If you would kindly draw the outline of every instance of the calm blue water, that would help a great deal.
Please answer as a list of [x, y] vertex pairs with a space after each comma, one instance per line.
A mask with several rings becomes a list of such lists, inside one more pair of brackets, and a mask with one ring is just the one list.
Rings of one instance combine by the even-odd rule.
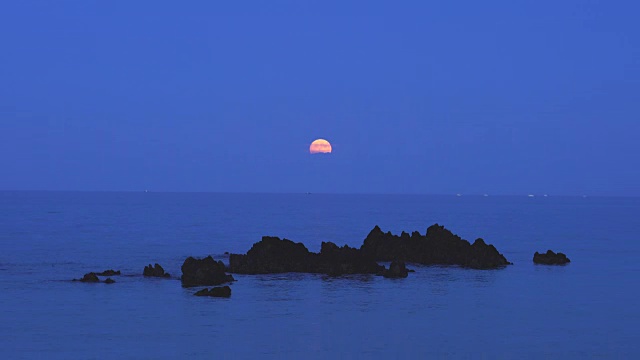
[[[618, 198], [344, 195], [305, 195], [162, 193], [0, 192], [0, 358], [120, 359], [225, 358], [505, 358], [640, 358], [638, 291], [640, 268], [640, 198]], [[437, 221], [469, 241], [481, 236], [516, 264], [502, 270], [482, 271], [445, 267], [419, 267], [406, 279], [392, 280], [369, 276], [332, 279], [313, 275], [290, 274], [267, 276], [236, 276], [231, 299], [202, 298], [191, 295], [200, 288], [183, 289], [178, 280], [145, 279], [140, 275], [145, 264], [158, 262], [176, 277], [186, 256], [219, 256], [226, 251], [243, 253], [264, 234], [285, 237], [305, 243], [310, 250], [318, 251], [322, 240], [359, 247], [374, 224], [392, 232], [424, 230]], [[565, 267], [534, 266], [531, 259], [534, 252], [550, 249], [565, 252], [573, 262]], [[67, 280], [112, 267], [130, 276], [118, 276], [114, 285], [73, 283]]]

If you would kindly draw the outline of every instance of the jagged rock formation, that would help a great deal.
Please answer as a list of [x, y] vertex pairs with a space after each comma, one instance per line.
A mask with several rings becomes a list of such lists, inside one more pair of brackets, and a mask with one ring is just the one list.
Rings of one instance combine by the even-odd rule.
[[295, 243], [291, 240], [274, 237], [264, 236], [261, 241], [254, 244], [247, 254], [229, 254], [229, 271], [233, 273], [248, 274], [261, 274], [295, 272], [327, 274], [336, 276], [346, 274], [373, 274], [380, 273], [384, 268], [371, 259], [364, 256], [362, 252], [357, 249], [346, 246], [340, 247], [330, 242], [322, 242], [320, 254], [311, 252], [301, 243]]
[[554, 265], [563, 265], [569, 263], [570, 259], [566, 255], [562, 253], [556, 253], [549, 249], [546, 253], [542, 254], [535, 252], [533, 257], [533, 261], [535, 264]]
[[[498, 252], [494, 246], [486, 244], [482, 239], [477, 239], [472, 245], [438, 224], [429, 227], [425, 236], [415, 232], [411, 235], [404, 232], [399, 236], [382, 232], [378, 226], [371, 231], [359, 249], [346, 246], [340, 247], [330, 242], [322, 242], [320, 254], [311, 252], [301, 243], [295, 243], [290, 240], [266, 236], [259, 242], [254, 244], [246, 254], [229, 254], [229, 271], [233, 273], [252, 274], [284, 273], [289, 272], [318, 273], [331, 275], [354, 274], [376, 274], [391, 277], [406, 277], [406, 268], [403, 262], [410, 262], [428, 265], [457, 265], [477, 269], [492, 269], [510, 264], [503, 255]], [[375, 261], [395, 261], [388, 271], [383, 266], [379, 265]]]
[[424, 237], [418, 232], [414, 232], [410, 235], [404, 231], [400, 236], [393, 235], [389, 232], [384, 233], [377, 225], [368, 235], [360, 249], [365, 255], [379, 261], [393, 261], [397, 260], [428, 265], [457, 265], [477, 269], [489, 269], [498, 268], [510, 264], [503, 255], [499, 253], [493, 245], [487, 245], [484, 240], [479, 238], [472, 244], [449, 231], [442, 226], [436, 224], [429, 227]]
[[162, 277], [169, 278], [170, 274], [165, 272], [165, 271], [162, 266], [157, 263], [156, 262], [154, 266], [153, 267], [150, 263], [148, 266], [145, 266], [143, 271], [143, 275], [147, 277]]
[[182, 273], [181, 279], [183, 287], [200, 286], [206, 286], [219, 285], [225, 283], [234, 281], [233, 277], [225, 273], [225, 265], [220, 261], [217, 262], [210, 256], [203, 259], [196, 259], [192, 257], [187, 258], [181, 267]]

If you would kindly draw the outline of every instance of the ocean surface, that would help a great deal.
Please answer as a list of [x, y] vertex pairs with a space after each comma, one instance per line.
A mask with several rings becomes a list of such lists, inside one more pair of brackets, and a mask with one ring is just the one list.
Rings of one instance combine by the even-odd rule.
[[[0, 192], [0, 359], [89, 359], [272, 358], [276, 359], [341, 358], [586, 359], [640, 359], [640, 198], [489, 196], [464, 196], [180, 193]], [[500, 270], [478, 270], [436, 266], [409, 266], [417, 271], [405, 279], [386, 279], [374, 276], [327, 277], [319, 275], [289, 274], [250, 276], [237, 274], [230, 299], [193, 297], [198, 288], [182, 288], [179, 280], [181, 263], [189, 256], [224, 258], [224, 252], [244, 253], [265, 234], [302, 242], [312, 251], [319, 251], [322, 240], [359, 247], [374, 225], [395, 233], [425, 230], [437, 222], [470, 241], [482, 236], [515, 264]], [[532, 253], [549, 249], [566, 253], [572, 262], [566, 266], [551, 267], [532, 264]], [[112, 285], [70, 282], [86, 273], [114, 268], [123, 272]], [[157, 262], [173, 275], [172, 279], [148, 279], [141, 276], [144, 265]]]

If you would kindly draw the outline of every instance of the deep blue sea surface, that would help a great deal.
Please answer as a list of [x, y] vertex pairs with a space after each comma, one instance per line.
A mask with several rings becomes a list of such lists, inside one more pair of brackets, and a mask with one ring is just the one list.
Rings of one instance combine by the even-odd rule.
[[[640, 359], [640, 237], [640, 198], [374, 195], [158, 193], [0, 192], [0, 358], [82, 359], [273, 358], [461, 358], [478, 359], [553, 358], [562, 359], [607, 358]], [[224, 260], [223, 252], [244, 253], [265, 234], [303, 242], [311, 251], [318, 251], [322, 240], [358, 247], [376, 223], [385, 231], [424, 231], [435, 222], [443, 225], [469, 241], [481, 236], [515, 264], [504, 269], [487, 271], [445, 267], [415, 266], [408, 278], [392, 280], [374, 276], [330, 278], [318, 275], [290, 274], [254, 276], [236, 275], [231, 299], [193, 297], [198, 288], [183, 289], [179, 283], [180, 267], [186, 257], [211, 255]], [[549, 249], [565, 252], [572, 261], [568, 266], [552, 267], [532, 264], [532, 253]], [[88, 272], [114, 268], [123, 272], [112, 285], [70, 282]], [[142, 278], [143, 266], [157, 262], [175, 277], [171, 280]]]

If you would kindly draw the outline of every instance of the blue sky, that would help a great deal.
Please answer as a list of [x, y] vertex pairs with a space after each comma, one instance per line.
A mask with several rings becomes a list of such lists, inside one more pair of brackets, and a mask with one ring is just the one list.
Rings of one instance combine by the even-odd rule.
[[[202, 1], [5, 1], [0, 6], [0, 190], [114, 190], [272, 192], [544, 194], [640, 195], [640, 143], [636, 140], [640, 127], [640, 5], [632, 1], [564, 1], [254, 1], [232, 2]], [[308, 146], [315, 138], [325, 138], [333, 144], [333, 155], [309, 155]]]

